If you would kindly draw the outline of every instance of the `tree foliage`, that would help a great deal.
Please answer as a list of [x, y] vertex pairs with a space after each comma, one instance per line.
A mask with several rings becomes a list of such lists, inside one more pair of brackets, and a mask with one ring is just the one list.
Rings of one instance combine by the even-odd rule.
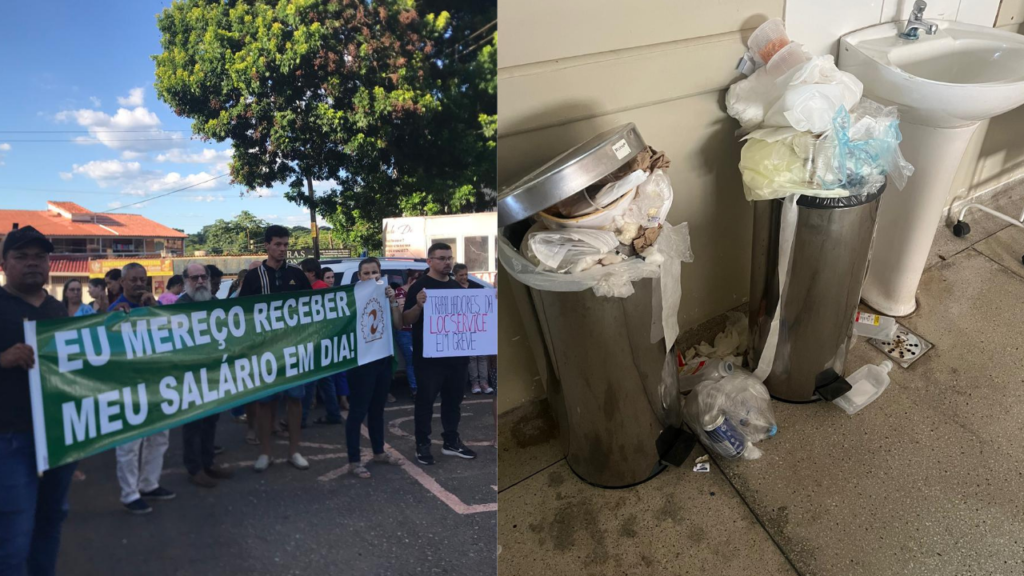
[[345, 244], [355, 249], [380, 247], [381, 220], [389, 216], [470, 212], [491, 206], [495, 175], [496, 63], [495, 0], [451, 0], [177, 0], [158, 17], [163, 52], [156, 56], [156, 92], [178, 115], [191, 118], [193, 133], [218, 141], [231, 140], [234, 152], [230, 168], [233, 181], [252, 189], [285, 183], [291, 191], [285, 197], [307, 206], [306, 188], [314, 181], [334, 181], [334, 186], [317, 203], [316, 210], [336, 227]]

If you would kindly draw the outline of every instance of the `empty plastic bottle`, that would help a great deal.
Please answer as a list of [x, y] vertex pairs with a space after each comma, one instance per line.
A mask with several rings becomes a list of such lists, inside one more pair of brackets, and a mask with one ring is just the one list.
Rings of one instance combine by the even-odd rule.
[[852, 387], [850, 391], [833, 401], [838, 406], [851, 415], [860, 410], [872, 402], [886, 389], [890, 382], [889, 372], [893, 366], [890, 361], [886, 360], [877, 365], [868, 365], [861, 367], [846, 379]]
[[856, 312], [854, 319], [853, 330], [855, 335], [871, 338], [885, 340], [891, 340], [895, 335], [897, 328], [897, 324], [894, 318], [866, 313]]

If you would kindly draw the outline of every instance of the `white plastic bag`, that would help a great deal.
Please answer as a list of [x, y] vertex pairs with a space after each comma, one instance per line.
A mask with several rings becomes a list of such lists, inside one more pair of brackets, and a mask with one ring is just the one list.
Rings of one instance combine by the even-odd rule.
[[[643, 254], [643, 258], [633, 258], [612, 266], [598, 267], [574, 274], [561, 274], [541, 269], [512, 246], [504, 236], [498, 235], [497, 254], [508, 271], [523, 284], [541, 290], [560, 292], [576, 292], [592, 288], [597, 296], [628, 297], [634, 293], [632, 282], [645, 278], [656, 278], [662, 275], [662, 264], [670, 260], [688, 262], [693, 262], [687, 223], [676, 226], [665, 224], [662, 232], [654, 246]], [[677, 276], [670, 279], [678, 291], [679, 280]]]
[[619, 244], [614, 233], [609, 231], [578, 229], [563, 229], [559, 230], [538, 230], [529, 233], [524, 240], [526, 247], [525, 252], [535, 258], [538, 264], [538, 269], [562, 273], [576, 273], [589, 269], [610, 253], [614, 252]]
[[732, 84], [726, 94], [727, 113], [738, 120], [744, 130], [751, 130], [762, 124], [766, 126], [793, 126], [799, 130], [819, 133], [829, 129], [836, 109], [842, 104], [851, 109], [863, 95], [863, 85], [856, 77], [837, 68], [831, 55], [809, 58], [810, 54], [801, 48], [794, 64], [805, 58], [810, 59], [775, 79], [768, 68], [760, 68], [749, 77]]
[[817, 57], [782, 76], [777, 82], [777, 96], [765, 112], [764, 126], [791, 126], [801, 131], [820, 133], [830, 129], [835, 111], [842, 105], [849, 109], [856, 105], [863, 93], [863, 84], [853, 75], [837, 68], [831, 55]]

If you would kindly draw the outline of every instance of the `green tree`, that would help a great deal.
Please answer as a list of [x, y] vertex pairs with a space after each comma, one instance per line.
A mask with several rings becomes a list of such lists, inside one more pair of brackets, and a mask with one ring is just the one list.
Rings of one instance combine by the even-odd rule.
[[190, 234], [186, 241], [186, 252], [193, 252], [199, 250], [204, 250], [212, 254], [243, 253], [262, 249], [263, 231], [269, 224], [265, 221], [256, 217], [248, 211], [243, 211], [231, 220], [217, 219], [214, 223], [203, 227], [198, 233]]
[[[381, 218], [406, 214], [432, 214], [479, 210], [494, 202], [487, 195], [495, 180], [495, 33], [496, 3], [492, 0], [295, 0], [267, 1], [177, 0], [158, 17], [163, 52], [155, 57], [157, 94], [179, 115], [193, 119], [192, 130], [203, 138], [232, 141], [234, 155], [230, 167], [233, 181], [252, 189], [283, 183], [290, 187], [286, 198], [309, 207], [312, 229], [317, 212], [339, 229], [336, 234], [352, 248], [380, 247]], [[337, 183], [319, 202], [314, 201], [313, 180]]]

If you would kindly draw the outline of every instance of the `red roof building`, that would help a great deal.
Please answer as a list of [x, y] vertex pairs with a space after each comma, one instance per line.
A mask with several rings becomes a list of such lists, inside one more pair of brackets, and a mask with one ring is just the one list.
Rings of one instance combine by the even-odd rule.
[[20, 227], [32, 226], [52, 241], [55, 247], [55, 256], [66, 255], [78, 255], [91, 257], [160, 256], [183, 256], [185, 234], [139, 215], [129, 214], [92, 212], [73, 202], [54, 202], [50, 201], [45, 211], [13, 210], [0, 210], [0, 238], [16, 225]]

